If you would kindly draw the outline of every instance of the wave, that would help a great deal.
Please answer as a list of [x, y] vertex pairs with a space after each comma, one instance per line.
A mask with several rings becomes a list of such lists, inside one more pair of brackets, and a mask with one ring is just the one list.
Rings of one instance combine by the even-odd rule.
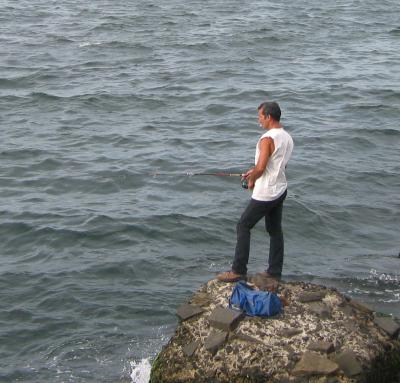
[[79, 43], [79, 47], [81, 48], [91, 46], [96, 46], [104, 44], [101, 42], [81, 42], [83, 43]]
[[397, 106], [393, 106], [386, 104], [378, 102], [373, 102], [375, 103], [369, 102], [367, 103], [347, 104], [343, 106], [343, 110], [347, 113], [348, 112], [352, 113], [359, 112], [363, 113], [366, 111], [377, 113], [385, 113], [396, 112], [398, 111]]
[[45, 92], [32, 92], [28, 95], [33, 99], [39, 101], [46, 101], [61, 100], [67, 98], [72, 98], [70, 97], [65, 97]]
[[149, 358], [144, 358], [137, 362], [133, 361], [130, 362], [131, 370], [130, 375], [131, 380], [132, 378], [132, 383], [148, 383], [150, 380], [151, 364]]
[[400, 274], [381, 273], [374, 269], [370, 269], [369, 274], [361, 274], [358, 276], [352, 272], [344, 272], [344, 274], [340, 276], [329, 276], [323, 275], [303, 274], [299, 273], [293, 274], [288, 274], [285, 278], [289, 280], [294, 280], [305, 281], [338, 287], [344, 293], [356, 293], [356, 295], [363, 296], [365, 300], [369, 297], [380, 295], [381, 289], [384, 288], [391, 298], [397, 297], [397, 298], [400, 303]]
[[379, 145], [371, 138], [365, 137], [365, 135], [362, 136], [360, 135], [356, 136], [351, 136], [348, 138], [348, 142], [346, 144], [350, 145], [353, 149], [357, 149], [356, 148], [364, 150], [376, 148]]
[[131, 110], [133, 104], [137, 108], [152, 110], [155, 104], [159, 108], [168, 106], [168, 101], [164, 99], [161, 94], [156, 94], [152, 95], [136, 93], [117, 94], [102, 92], [69, 94], [62, 91], [58, 94], [47, 92], [29, 92], [23, 95], [17, 96], [11, 95], [1, 97], [2, 101], [14, 104], [19, 103], [23, 101], [24, 104], [32, 106], [32, 103], [46, 102], [51, 103], [57, 103], [61, 107], [66, 104], [68, 108], [73, 108], [73, 105], [77, 105], [81, 108], [99, 108], [113, 112], [125, 110]]
[[136, 53], [140, 52], [142, 54], [146, 52], [153, 52], [153, 47], [141, 43], [126, 41], [112, 40], [107, 41], [85, 41], [79, 43], [79, 48], [88, 47], [95, 46], [93, 47], [100, 46], [103, 48], [122, 49], [129, 49]]
[[23, 88], [32, 84], [31, 83], [32, 76], [21, 76], [19, 77], [15, 77], [10, 79], [4, 78], [0, 78], [0, 89], [10, 89]]
[[353, 134], [353, 137], [358, 137], [365, 136], [369, 138], [367, 139], [373, 139], [377, 137], [381, 138], [388, 137], [390, 137], [388, 138], [400, 136], [400, 129], [386, 127], [377, 126], [379, 127], [363, 128], [354, 128], [354, 127], [350, 129], [350, 133]]
[[[220, 222], [220, 218], [208, 215], [202, 216], [191, 216], [178, 214], [155, 215], [130, 219], [100, 215], [94, 216], [87, 219], [82, 215], [79, 220], [75, 214], [75, 225], [66, 225], [72, 219], [67, 209], [64, 215], [44, 214], [37, 214], [19, 215], [19, 219], [23, 218], [26, 221], [8, 221], [0, 223], [0, 230], [7, 239], [2, 243], [9, 248], [25, 246], [33, 247], [38, 244], [54, 247], [71, 245], [81, 243], [81, 244], [96, 241], [98, 246], [112, 240], [113, 246], [130, 246], [151, 241], [174, 241], [180, 237], [179, 243], [204, 242], [220, 242], [224, 229], [214, 229], [215, 222]], [[181, 236], [183, 228], [186, 236]], [[45, 222], [54, 221], [51, 225]]]
[[396, 27], [398, 28], [395, 28], [389, 31], [389, 34], [396, 36], [400, 36], [400, 27]]
[[4, 156], [2, 157], [4, 158], [16, 159], [14, 158], [22, 159], [30, 159], [48, 155], [52, 154], [52, 153], [46, 150], [34, 148], [24, 147], [25, 148], [6, 149], [2, 149], [4, 150], [0, 151], [0, 156]]
[[[58, 74], [49, 72], [45, 73], [44, 71], [38, 71], [25, 75], [15, 76], [11, 78], [0, 78], [0, 89], [16, 91], [23, 94], [24, 97], [30, 94], [28, 90], [36, 87], [44, 82], [50, 82], [59, 79]], [[23, 93], [22, 90], [27, 90]]]

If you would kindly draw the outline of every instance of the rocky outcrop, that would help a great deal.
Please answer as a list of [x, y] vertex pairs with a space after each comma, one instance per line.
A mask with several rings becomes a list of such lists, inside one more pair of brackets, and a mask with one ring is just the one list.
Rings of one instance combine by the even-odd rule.
[[179, 308], [177, 313], [181, 320], [174, 335], [153, 363], [150, 383], [185, 382], [274, 382], [289, 383], [314, 382], [318, 383], [353, 382], [400, 382], [400, 356], [399, 323], [397, 319], [375, 313], [372, 309], [341, 294], [335, 289], [307, 283], [286, 283], [267, 280], [260, 274], [249, 280], [261, 289], [274, 289], [287, 303], [283, 313], [273, 318], [250, 317], [226, 307], [234, 284], [225, 284], [215, 280], [209, 281], [184, 305]]

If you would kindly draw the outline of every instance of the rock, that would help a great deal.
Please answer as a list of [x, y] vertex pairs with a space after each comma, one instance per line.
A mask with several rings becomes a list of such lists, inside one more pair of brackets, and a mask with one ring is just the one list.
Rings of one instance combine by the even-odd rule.
[[398, 333], [400, 329], [400, 325], [396, 322], [390, 317], [375, 317], [374, 321], [378, 326], [380, 329], [387, 333], [390, 337], [395, 338]]
[[227, 353], [231, 353], [233, 351], [233, 347], [229, 345], [228, 344], [225, 348], [225, 349]]
[[370, 307], [355, 300], [351, 299], [348, 302], [348, 304], [357, 310], [367, 314], [371, 314], [374, 312]]
[[263, 371], [261, 367], [257, 366], [253, 367], [247, 368], [244, 368], [241, 372], [241, 376], [245, 382], [249, 381], [256, 382], [266, 382], [268, 378], [268, 374], [267, 374]]
[[343, 304], [345, 305], [340, 306], [340, 310], [347, 316], [352, 316], [354, 315], [354, 311], [352, 307], [347, 304]]
[[312, 291], [310, 292], [305, 292], [301, 293], [298, 297], [298, 300], [303, 303], [311, 302], [316, 301], [320, 301], [325, 297], [326, 293], [327, 292], [319, 291]]
[[331, 311], [327, 305], [321, 302], [312, 302], [308, 304], [308, 306], [310, 311], [318, 316], [323, 319], [328, 318], [331, 316]]
[[192, 299], [191, 303], [198, 306], [205, 306], [209, 304], [210, 304], [210, 298], [208, 294], [206, 293], [199, 293]]
[[345, 351], [335, 357], [335, 360], [338, 364], [340, 368], [345, 374], [348, 377], [352, 377], [361, 374], [363, 370], [362, 369], [361, 365], [358, 361], [354, 352], [349, 350], [350, 351]]
[[196, 350], [200, 345], [200, 342], [198, 341], [193, 341], [184, 347], [183, 348], [183, 352], [189, 357], [193, 355]]
[[244, 313], [241, 311], [220, 307], [216, 307], [213, 311], [208, 319], [209, 322], [212, 327], [226, 331], [230, 331], [234, 329], [237, 325], [240, 320], [244, 317]]
[[182, 304], [177, 310], [177, 314], [180, 318], [183, 321], [202, 313], [204, 311], [199, 306], [188, 304]]
[[211, 352], [212, 355], [215, 355], [218, 350], [222, 344], [226, 341], [228, 334], [227, 332], [212, 332], [205, 341], [204, 346], [207, 350]]
[[289, 375], [281, 374], [283, 375], [277, 375], [276, 378], [276, 382], [279, 383], [292, 383], [289, 377]]
[[261, 343], [259, 339], [256, 338], [240, 332], [237, 333], [233, 335], [235, 336], [232, 338], [236, 338], [244, 341], [256, 343]]
[[[190, 298], [189, 320], [183, 320], [178, 323], [175, 333], [159, 354], [153, 364], [150, 383], [211, 383], [246, 383], [286, 381], [292, 383], [351, 383], [358, 383], [383, 381], [381, 377], [383, 372], [392, 374], [386, 382], [396, 382], [399, 366], [400, 342], [385, 336], [373, 321], [373, 316], [350, 305], [342, 294], [335, 290], [304, 282], [280, 282], [277, 293], [287, 297], [290, 302], [281, 316], [272, 318], [248, 317], [239, 321], [237, 314], [241, 318], [243, 314], [233, 309], [233, 313], [223, 308], [227, 306], [234, 285], [211, 280]], [[342, 367], [333, 359], [332, 344], [343, 354], [343, 346], [351, 347], [356, 361], [354, 365], [362, 368], [362, 374], [352, 375], [360, 370]], [[299, 302], [298, 298], [300, 294], [321, 291], [324, 296], [322, 301]], [[345, 315], [343, 311], [344, 306], [349, 306], [350, 316]], [[342, 364], [341, 357], [346, 361], [351, 359], [345, 354], [338, 359]], [[236, 316], [227, 320], [228, 313]], [[395, 335], [400, 331], [392, 330]], [[246, 372], [245, 379], [242, 371]], [[345, 375], [345, 371], [352, 377]], [[220, 332], [222, 328], [227, 331]]]
[[274, 292], [276, 292], [277, 289], [279, 285], [279, 281], [277, 279], [273, 278], [269, 278], [263, 273], [258, 273], [251, 277], [250, 278], [250, 282], [254, 284], [259, 290]]
[[328, 375], [336, 372], [339, 368], [338, 364], [316, 353], [306, 351], [299, 362], [296, 365], [292, 372], [293, 375]]
[[308, 346], [308, 349], [314, 351], [322, 352], [327, 354], [331, 353], [336, 350], [333, 344], [334, 343], [328, 342], [319, 341], [315, 342], [311, 342]]
[[302, 329], [296, 328], [287, 328], [280, 331], [279, 330], [279, 335], [285, 337], [291, 337], [302, 333], [303, 331]]
[[350, 319], [349, 319], [345, 321], [344, 320], [343, 326], [351, 332], [357, 331], [359, 328], [359, 326], [357, 326], [357, 322], [354, 321]]

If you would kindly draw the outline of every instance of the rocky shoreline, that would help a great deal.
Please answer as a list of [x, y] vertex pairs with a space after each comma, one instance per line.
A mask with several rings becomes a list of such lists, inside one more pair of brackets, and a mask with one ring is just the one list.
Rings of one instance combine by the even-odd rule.
[[180, 320], [175, 333], [153, 363], [150, 383], [186, 382], [269, 382], [292, 383], [311, 382], [326, 383], [375, 382], [400, 382], [400, 324], [399, 319], [377, 313], [372, 309], [341, 294], [335, 289], [303, 282], [279, 282], [268, 280], [261, 273], [249, 278], [249, 283], [260, 290], [273, 290], [287, 302], [283, 314], [270, 318], [250, 317], [237, 310], [227, 309], [228, 301], [234, 285], [212, 280], [201, 287], [190, 299], [176, 310]]

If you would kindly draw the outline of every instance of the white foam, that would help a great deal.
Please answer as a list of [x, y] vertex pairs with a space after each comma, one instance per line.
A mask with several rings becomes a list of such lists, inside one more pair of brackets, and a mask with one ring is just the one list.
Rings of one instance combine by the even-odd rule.
[[393, 274], [393, 275], [386, 273], [378, 273], [377, 270], [373, 269], [371, 269], [370, 272], [370, 279], [378, 279], [379, 281], [388, 282], [400, 282], [400, 275]]
[[99, 45], [103, 44], [100, 42], [82, 42], [84, 43], [80, 43], [79, 46], [80, 48], [90, 46]]
[[145, 358], [138, 362], [131, 361], [130, 363], [132, 368], [131, 375], [132, 383], [148, 383], [150, 379], [151, 366], [149, 358]]

